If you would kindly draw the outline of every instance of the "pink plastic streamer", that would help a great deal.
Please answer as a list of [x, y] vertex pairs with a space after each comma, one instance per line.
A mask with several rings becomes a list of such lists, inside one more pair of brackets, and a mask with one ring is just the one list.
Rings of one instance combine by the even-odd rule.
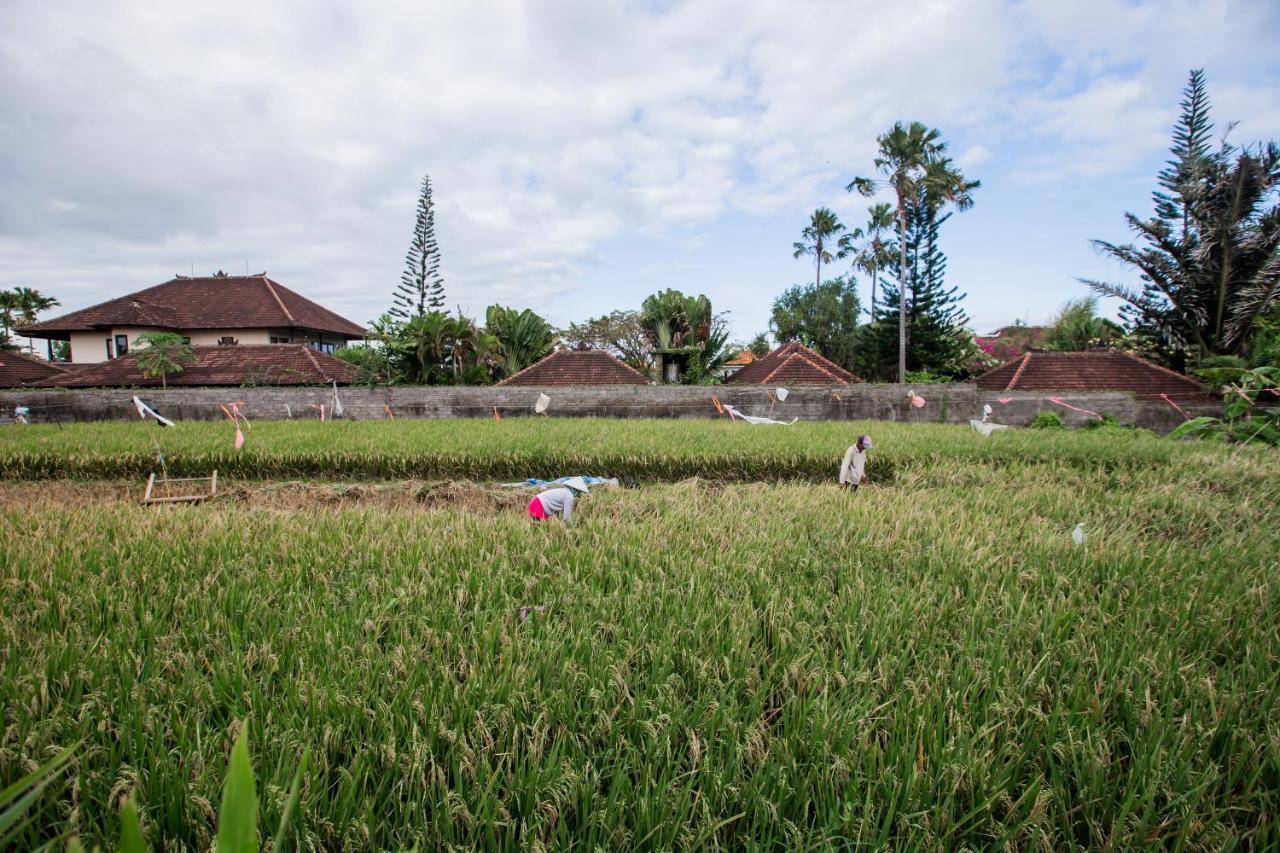
[[1186, 419], [1190, 420], [1191, 416], [1169, 397], [1168, 393], [1160, 393], [1160, 398], [1166, 402]]
[[911, 396], [911, 405], [915, 408], [919, 408], [923, 407], [926, 403], [925, 399], [917, 395], [913, 394]]
[[1095, 412], [1068, 404], [1059, 397], [1048, 397], [1049, 401], [1065, 408], [1085, 414], [1090, 416], [1097, 417], [1101, 419], [1101, 415]]

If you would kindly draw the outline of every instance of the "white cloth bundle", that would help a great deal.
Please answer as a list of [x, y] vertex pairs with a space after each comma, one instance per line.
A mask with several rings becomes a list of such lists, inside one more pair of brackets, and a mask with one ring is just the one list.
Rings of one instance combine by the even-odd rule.
[[788, 426], [794, 424], [799, 418], [795, 418], [790, 422], [780, 421], [764, 417], [758, 417], [747, 415], [739, 411], [735, 407], [726, 404], [724, 408], [735, 419], [739, 418], [750, 424], [757, 425], [781, 425]]

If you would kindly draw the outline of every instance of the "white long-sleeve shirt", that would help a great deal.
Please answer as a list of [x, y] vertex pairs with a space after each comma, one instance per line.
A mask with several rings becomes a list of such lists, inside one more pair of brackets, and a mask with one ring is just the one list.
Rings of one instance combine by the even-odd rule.
[[570, 522], [575, 499], [574, 491], [566, 487], [558, 487], [539, 493], [538, 498], [545, 512], [549, 515], [561, 515], [566, 523]]
[[861, 449], [855, 444], [847, 449], [840, 468], [839, 479], [839, 484], [859, 485], [864, 475], [866, 460], [866, 451]]

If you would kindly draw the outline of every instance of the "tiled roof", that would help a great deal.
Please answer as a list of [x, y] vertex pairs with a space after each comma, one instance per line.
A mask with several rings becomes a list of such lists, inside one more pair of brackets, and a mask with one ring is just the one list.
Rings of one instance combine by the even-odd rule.
[[[234, 346], [193, 346], [197, 359], [181, 372], [167, 376], [167, 386], [309, 385], [349, 384], [355, 376], [350, 366], [334, 356], [319, 352], [302, 345], [238, 345]], [[138, 349], [126, 356], [67, 372], [38, 383], [43, 386], [72, 387], [159, 387], [161, 379], [143, 377], [137, 363]]]
[[727, 384], [845, 385], [863, 381], [858, 377], [798, 342], [791, 342], [779, 346], [767, 355], [742, 368], [726, 380]]
[[0, 351], [0, 387], [24, 387], [64, 373], [67, 369], [60, 365], [14, 351]]
[[604, 350], [561, 350], [551, 354], [534, 364], [501, 381], [498, 385], [535, 386], [614, 385], [648, 385], [650, 379]]
[[743, 366], [748, 365], [757, 360], [757, 356], [750, 350], [745, 350], [723, 363], [727, 366]]
[[1213, 400], [1213, 396], [1207, 387], [1191, 378], [1116, 349], [1075, 352], [1030, 351], [974, 379], [979, 388], [990, 390], [1060, 391], [1130, 391], [1139, 399], [1159, 399], [1162, 393], [1172, 398], [1192, 402]]
[[365, 333], [359, 326], [261, 274], [253, 276], [178, 277], [162, 284], [20, 329], [19, 333], [29, 337], [40, 337], [114, 326], [148, 326], [179, 330], [258, 328], [304, 328], [357, 338]]

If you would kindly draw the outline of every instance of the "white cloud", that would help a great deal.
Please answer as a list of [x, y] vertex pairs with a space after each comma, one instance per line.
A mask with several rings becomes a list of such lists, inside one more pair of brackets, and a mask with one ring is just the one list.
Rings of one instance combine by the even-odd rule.
[[[10, 283], [37, 286], [75, 307], [190, 269], [261, 268], [363, 322], [383, 309], [399, 276], [420, 175], [432, 174], [449, 296], [475, 313], [494, 299], [537, 306], [576, 292], [607, 246], [636, 234], [686, 250], [692, 228], [708, 251], [766, 251], [761, 245], [715, 246], [708, 230], [727, 217], [751, 215], [798, 223], [818, 204], [831, 203], [848, 222], [861, 222], [866, 202], [840, 192], [849, 177], [870, 172], [875, 135], [897, 119], [918, 118], [943, 129], [969, 170], [1000, 170], [1039, 182], [1105, 178], [1132, 169], [1166, 144], [1171, 104], [1188, 66], [1202, 62], [1245, 71], [1224, 82], [1222, 120], [1253, 109], [1257, 134], [1276, 133], [1275, 16], [1228, 2], [1161, 4], [932, 0], [895, 4], [704, 0], [655, 8], [604, 2], [272, 3], [166, 4], [10, 1], [0, 44], [0, 262]], [[781, 283], [718, 286], [728, 308], [754, 326]], [[776, 251], [785, 254], [794, 234], [780, 232]], [[640, 302], [630, 292], [616, 295], [620, 305]]]

